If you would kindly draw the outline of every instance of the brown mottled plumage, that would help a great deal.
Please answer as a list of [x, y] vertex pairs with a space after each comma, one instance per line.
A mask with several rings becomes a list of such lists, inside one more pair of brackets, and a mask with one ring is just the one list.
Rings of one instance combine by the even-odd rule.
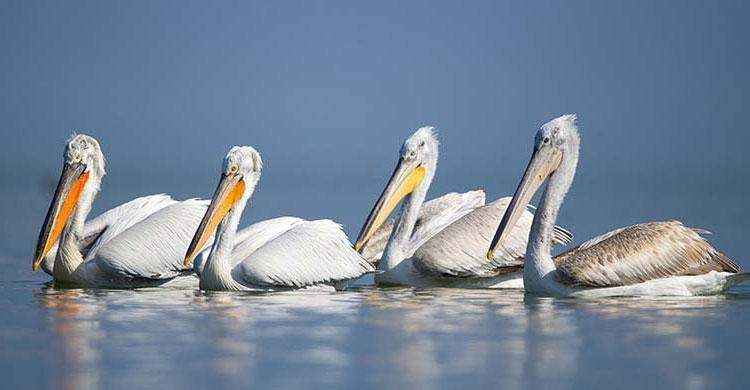
[[638, 284], [653, 279], [684, 275], [700, 275], [711, 271], [736, 273], [740, 271], [739, 266], [714, 248], [697, 233], [705, 231], [686, 227], [679, 221], [642, 223], [619, 229], [593, 239], [556, 257], [555, 263], [562, 282], [574, 286], [597, 287], [611, 287]]

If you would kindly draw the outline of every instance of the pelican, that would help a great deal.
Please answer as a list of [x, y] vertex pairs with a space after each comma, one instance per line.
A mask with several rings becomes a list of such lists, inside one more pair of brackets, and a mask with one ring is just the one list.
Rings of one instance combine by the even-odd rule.
[[[485, 194], [480, 189], [463, 193], [452, 192], [431, 200], [424, 202], [415, 223], [413, 236], [421, 236], [424, 230], [431, 230], [430, 225], [437, 224], [444, 226], [449, 225], [473, 210], [485, 204]], [[371, 264], [376, 265], [382, 256], [391, 234], [398, 218], [391, 216], [378, 228], [374, 231], [364, 245], [359, 248], [361, 255]]]
[[628, 296], [685, 296], [717, 294], [744, 280], [750, 279], [750, 273], [740, 273], [738, 265], [710, 245], [701, 235], [705, 230], [687, 227], [678, 221], [648, 222], [621, 228], [594, 238], [552, 259], [551, 246], [555, 233], [553, 227], [565, 195], [571, 186], [577, 165], [579, 149], [579, 136], [576, 123], [576, 115], [563, 115], [547, 123], [537, 132], [531, 159], [493, 238], [487, 257], [493, 259], [493, 253], [512, 241], [516, 226], [526, 205], [547, 178], [547, 184], [534, 217], [526, 251], [526, 265], [523, 276], [526, 291], [545, 295], [589, 297]]
[[211, 251], [201, 268], [199, 287], [204, 290], [282, 290], [311, 288], [344, 289], [353, 281], [376, 270], [352, 248], [339, 225], [329, 220], [306, 221], [298, 218], [283, 217], [260, 222], [248, 228], [248, 239], [235, 246], [237, 229], [242, 213], [256, 186], [261, 174], [262, 162], [259, 152], [248, 146], [234, 146], [223, 160], [221, 179], [209, 205], [184, 257], [185, 267], [193, 260], [212, 234], [217, 232]]
[[104, 157], [97, 139], [83, 134], [73, 136], [66, 144], [62, 173], [39, 236], [35, 251], [32, 268], [35, 272], [41, 264], [58, 285], [110, 288], [125, 288], [182, 284], [196, 281], [191, 269], [182, 265], [182, 255], [207, 205], [206, 201], [193, 200], [176, 201], [165, 195], [155, 195], [138, 198], [106, 212], [85, 226], [85, 221], [90, 211], [105, 172]]
[[[440, 212], [418, 225], [420, 211], [430, 184], [435, 174], [438, 157], [438, 141], [432, 127], [424, 127], [417, 130], [403, 143], [396, 168], [384, 190], [371, 211], [355, 243], [355, 249], [362, 251], [400, 201], [405, 198], [400, 215], [392, 231], [377, 268], [383, 272], [375, 275], [375, 281], [380, 284], [405, 285], [420, 287], [441, 286], [476, 288], [522, 288], [523, 255], [532, 215], [526, 208], [521, 215], [520, 224], [526, 226], [514, 232], [504, 249], [491, 259], [485, 260], [486, 250], [497, 222], [509, 204], [510, 198], [502, 198], [484, 206], [484, 193], [480, 190], [462, 194], [453, 193], [443, 197], [441, 203], [432, 207]], [[555, 243], [568, 243], [571, 238], [570, 232], [555, 226]]]

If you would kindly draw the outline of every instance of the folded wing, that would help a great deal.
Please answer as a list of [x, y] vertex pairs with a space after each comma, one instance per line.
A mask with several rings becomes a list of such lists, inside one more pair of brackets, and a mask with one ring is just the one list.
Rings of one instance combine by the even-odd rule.
[[[84, 234], [81, 241], [81, 251], [84, 259], [90, 259], [89, 254], [96, 252], [102, 245], [121, 232], [159, 210], [169, 205], [176, 203], [171, 197], [165, 194], [158, 194], [138, 198], [113, 208], [90, 220], [85, 222], [84, 229]], [[53, 247], [41, 263], [42, 268], [47, 274], [53, 275], [54, 262], [58, 249], [58, 242]]]
[[[412, 235], [412, 240], [407, 251], [410, 256], [421, 245], [438, 232], [473, 210], [485, 204], [485, 195], [482, 189], [463, 193], [449, 193], [438, 198], [425, 202], [422, 207]], [[376, 264], [381, 257], [398, 217], [396, 216], [388, 219], [371, 237], [363, 249], [362, 256], [372, 264]]]
[[369, 272], [373, 272], [374, 268], [355, 251], [339, 225], [329, 220], [298, 222], [290, 229], [274, 238], [256, 250], [239, 265], [236, 271], [243, 282], [248, 285], [275, 288], [281, 287], [298, 288], [322, 284], [332, 284], [355, 279]]
[[621, 286], [639, 283], [654, 279], [680, 275], [697, 275], [713, 271], [739, 273], [739, 267], [730, 259], [715, 249], [699, 234], [706, 231], [685, 227], [680, 221], [667, 221], [638, 224], [619, 229], [595, 238], [559, 256], [555, 259], [559, 275], [564, 282], [575, 286], [604, 287]]
[[123, 230], [101, 245], [101, 247], [89, 254], [102, 271], [117, 277], [160, 279], [169, 279], [191, 270], [192, 268], [183, 266], [183, 260], [189, 244], [208, 206], [208, 201], [197, 200], [193, 199], [175, 203], [165, 207]]
[[[418, 249], [412, 258], [414, 265], [423, 272], [430, 273], [440, 276], [463, 277], [490, 277], [509, 272], [516, 272], [522, 268], [533, 215], [529, 210], [525, 210], [510, 234], [502, 244], [497, 247], [492, 260], [486, 258], [487, 251], [498, 224], [510, 203], [511, 197], [505, 197], [472, 211], [438, 233]], [[568, 244], [573, 236], [566, 230], [556, 226], [553, 239], [556, 244]]]
[[[235, 245], [231, 257], [233, 267], [248, 257], [258, 249], [271, 240], [286, 232], [298, 224], [306, 221], [296, 217], [280, 217], [258, 222], [237, 232], [235, 239]], [[209, 240], [206, 245], [207, 249], [200, 253], [200, 255], [195, 259], [193, 267], [198, 274], [201, 273], [210, 253], [210, 246], [213, 240]]]

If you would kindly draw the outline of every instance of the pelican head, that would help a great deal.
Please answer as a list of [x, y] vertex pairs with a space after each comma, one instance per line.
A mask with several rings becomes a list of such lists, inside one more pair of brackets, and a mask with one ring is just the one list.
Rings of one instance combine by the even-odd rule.
[[79, 199], [91, 199], [98, 190], [101, 179], [105, 174], [105, 164], [103, 154], [97, 140], [90, 136], [77, 133], [67, 142], [63, 157], [64, 161], [62, 173], [39, 236], [34, 255], [32, 270], [36, 271], [42, 261], [59, 237], [64, 227], [69, 221], [73, 211], [79, 204]]
[[253, 148], [249, 146], [235, 146], [229, 152], [223, 161], [220, 181], [209, 206], [188, 248], [184, 261], [185, 266], [189, 265], [215, 231], [220, 223], [225, 219], [229, 211], [237, 207], [244, 207], [260, 177], [262, 168], [262, 162], [260, 154]]
[[435, 173], [438, 156], [439, 143], [433, 127], [422, 127], [414, 132], [403, 144], [400, 150], [396, 167], [385, 188], [369, 215], [361, 231], [355, 244], [355, 250], [360, 251], [375, 231], [379, 228], [402, 199], [416, 190], [423, 181], [426, 175], [430, 177]]
[[538, 189], [547, 178], [553, 176], [562, 165], [566, 162], [576, 163], [578, 147], [580, 141], [577, 128], [575, 114], [568, 114], [556, 118], [542, 126], [536, 133], [533, 152], [525, 172], [504, 215], [494, 236], [487, 255], [487, 259], [492, 259], [495, 248], [511, 231], [520, 216]]

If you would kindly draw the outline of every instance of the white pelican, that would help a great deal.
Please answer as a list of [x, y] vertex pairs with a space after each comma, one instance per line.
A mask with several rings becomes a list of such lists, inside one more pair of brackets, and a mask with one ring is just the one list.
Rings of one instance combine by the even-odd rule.
[[564, 115], [542, 126], [536, 135], [534, 148], [530, 162], [492, 241], [487, 257], [492, 258], [493, 251], [502, 248], [513, 233], [521, 212], [545, 180], [549, 179], [534, 218], [526, 254], [526, 265], [523, 278], [526, 291], [548, 295], [593, 297], [616, 296], [669, 295], [684, 296], [717, 294], [737, 283], [750, 278], [749, 273], [740, 273], [738, 265], [710, 245], [700, 234], [707, 231], [686, 227], [677, 221], [643, 223], [615, 230], [597, 237], [552, 259], [551, 246], [554, 234], [553, 227], [565, 195], [572, 183], [578, 161], [579, 141], [575, 115]]
[[[182, 256], [208, 202], [196, 200], [175, 201], [166, 195], [156, 195], [139, 198], [106, 212], [84, 228], [84, 222], [90, 210], [105, 172], [104, 157], [98, 142], [94, 138], [84, 135], [75, 135], [68, 141], [64, 154], [64, 164], [61, 176], [37, 242], [32, 268], [35, 272], [44, 261], [44, 270], [52, 275], [56, 284], [91, 287], [116, 288], [174, 285], [178, 281], [195, 283], [196, 278], [190, 274], [192, 270], [183, 266]], [[59, 237], [59, 248], [54, 248]]]
[[[485, 193], [479, 190], [462, 193], [449, 193], [437, 198], [424, 202], [415, 223], [413, 236], [422, 236], [424, 230], [430, 230], [431, 225], [446, 226], [477, 208], [485, 205]], [[371, 235], [364, 245], [359, 248], [360, 253], [369, 262], [375, 266], [383, 255], [384, 250], [398, 218], [392, 215], [377, 229]]]
[[[484, 206], [484, 194], [481, 190], [463, 194], [450, 194], [442, 198], [443, 205], [434, 207], [441, 213], [432, 216], [416, 228], [420, 211], [430, 184], [436, 171], [438, 156], [438, 142], [432, 127], [424, 127], [419, 129], [403, 143], [396, 168], [383, 192], [370, 213], [356, 241], [355, 249], [362, 250], [399, 202], [406, 197], [400, 215], [377, 267], [383, 272], [374, 276], [377, 284], [409, 285], [418, 287], [439, 286], [464, 287], [522, 288], [523, 255], [532, 215], [527, 209], [521, 215], [521, 221], [526, 227], [517, 230], [502, 251], [490, 260], [486, 260], [485, 253], [496, 225], [508, 205], [510, 198], [502, 198]], [[555, 228], [555, 241], [562, 243], [570, 242], [570, 233], [560, 228]]]
[[282, 290], [318, 287], [342, 289], [366, 273], [375, 272], [374, 268], [353, 249], [339, 225], [329, 220], [306, 221], [298, 218], [284, 217], [258, 223], [245, 230], [251, 232], [246, 240], [235, 246], [236, 233], [242, 212], [253, 193], [261, 174], [262, 161], [259, 153], [249, 146], [232, 148], [224, 159], [221, 178], [208, 208], [183, 259], [186, 266], [192, 261], [214, 232], [218, 233], [200, 274], [200, 288], [204, 290]]

